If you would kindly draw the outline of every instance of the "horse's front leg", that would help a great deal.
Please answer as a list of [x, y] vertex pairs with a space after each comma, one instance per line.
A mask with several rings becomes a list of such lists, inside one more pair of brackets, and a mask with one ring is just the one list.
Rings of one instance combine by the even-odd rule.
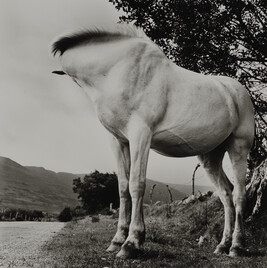
[[131, 164], [130, 173], [129, 190], [131, 197], [132, 203], [132, 207], [131, 220], [128, 237], [122, 246], [120, 251], [117, 255], [117, 257], [128, 258], [133, 256], [135, 252], [145, 240], [145, 229], [143, 213], [143, 197], [145, 190], [145, 185], [147, 164], [149, 152], [151, 141], [151, 130], [145, 125], [141, 128], [139, 124], [130, 136], [129, 138], [130, 148]]
[[131, 201], [129, 191], [129, 182], [130, 164], [130, 160], [129, 145], [123, 143], [119, 141], [115, 138], [112, 139], [113, 151], [114, 151], [117, 163], [118, 176], [118, 180], [120, 200], [119, 217], [117, 231], [110, 245], [106, 251], [111, 252], [119, 250], [121, 246], [125, 241], [128, 235], [130, 221], [131, 219]]

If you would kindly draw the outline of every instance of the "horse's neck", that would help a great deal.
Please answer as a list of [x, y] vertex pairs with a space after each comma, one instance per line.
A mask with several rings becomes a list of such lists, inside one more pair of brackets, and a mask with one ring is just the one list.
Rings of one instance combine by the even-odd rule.
[[128, 58], [129, 56], [129, 52], [134, 45], [134, 41], [128, 40], [121, 40], [117, 42], [112, 42], [101, 44], [96, 44], [84, 45], [65, 52], [63, 56], [62, 64], [65, 71], [72, 77], [81, 81], [83, 85], [98, 87], [98, 84], [106, 77], [109, 72], [118, 62]]
[[132, 39], [128, 40], [127, 39], [116, 42], [111, 42], [104, 44], [98, 44], [86, 45], [75, 48], [65, 52], [62, 58], [62, 62], [63, 68], [77, 83], [83, 87], [93, 102], [97, 102], [98, 99], [105, 90], [120, 79], [120, 73], [122, 76], [122, 71], [113, 71], [118, 69], [122, 70], [121, 66], [133, 65], [137, 57], [141, 57], [142, 48], [146, 42], [139, 39]]

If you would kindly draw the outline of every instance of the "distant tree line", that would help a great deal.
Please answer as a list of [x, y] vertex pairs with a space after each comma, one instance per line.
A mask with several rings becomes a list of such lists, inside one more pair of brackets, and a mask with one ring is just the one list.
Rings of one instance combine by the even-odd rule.
[[45, 216], [43, 212], [38, 210], [34, 210], [18, 209], [6, 208], [8, 209], [2, 209], [0, 212], [0, 220], [3, 221], [7, 220], [22, 221], [38, 221], [44, 218]]

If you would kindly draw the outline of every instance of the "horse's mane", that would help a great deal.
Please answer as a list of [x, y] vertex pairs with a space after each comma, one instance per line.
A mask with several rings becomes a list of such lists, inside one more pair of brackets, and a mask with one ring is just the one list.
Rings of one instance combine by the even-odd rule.
[[60, 38], [52, 44], [52, 52], [54, 56], [59, 52], [61, 57], [65, 51], [78, 45], [84, 43], [88, 43], [105, 42], [109, 41], [122, 39], [127, 38], [140, 38], [149, 39], [143, 31], [142, 29], [128, 24], [116, 24], [111, 27], [106, 27], [90, 29], [83, 30], [76, 33], [73, 33], [69, 35], [66, 35]]

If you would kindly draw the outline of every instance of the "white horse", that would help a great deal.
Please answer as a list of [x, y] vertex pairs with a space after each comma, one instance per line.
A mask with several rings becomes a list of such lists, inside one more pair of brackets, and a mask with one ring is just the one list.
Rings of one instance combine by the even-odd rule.
[[[91, 99], [99, 119], [104, 126], [112, 135], [118, 170], [120, 201], [119, 219], [117, 231], [107, 251], [119, 251], [117, 257], [127, 258], [133, 256], [134, 251], [140, 247], [145, 238], [145, 228], [143, 214], [143, 198], [145, 187], [147, 165], [150, 148], [163, 155], [173, 157], [184, 157], [197, 155], [210, 178], [218, 189], [225, 213], [225, 225], [222, 239], [214, 253], [229, 252], [230, 257], [240, 255], [243, 248], [243, 216], [246, 199], [245, 182], [247, 163], [247, 156], [254, 140], [254, 115], [252, 103], [244, 87], [238, 82], [228, 77], [204, 75], [187, 70], [175, 65], [163, 53], [140, 29], [127, 25], [117, 25], [112, 28], [97, 30], [87, 30], [59, 38], [53, 45], [53, 55], [59, 53], [63, 71], [54, 71], [58, 74], [67, 74], [81, 87], [85, 90]], [[233, 167], [234, 179], [233, 186], [224, 172], [222, 166], [222, 160], [227, 150]]]

